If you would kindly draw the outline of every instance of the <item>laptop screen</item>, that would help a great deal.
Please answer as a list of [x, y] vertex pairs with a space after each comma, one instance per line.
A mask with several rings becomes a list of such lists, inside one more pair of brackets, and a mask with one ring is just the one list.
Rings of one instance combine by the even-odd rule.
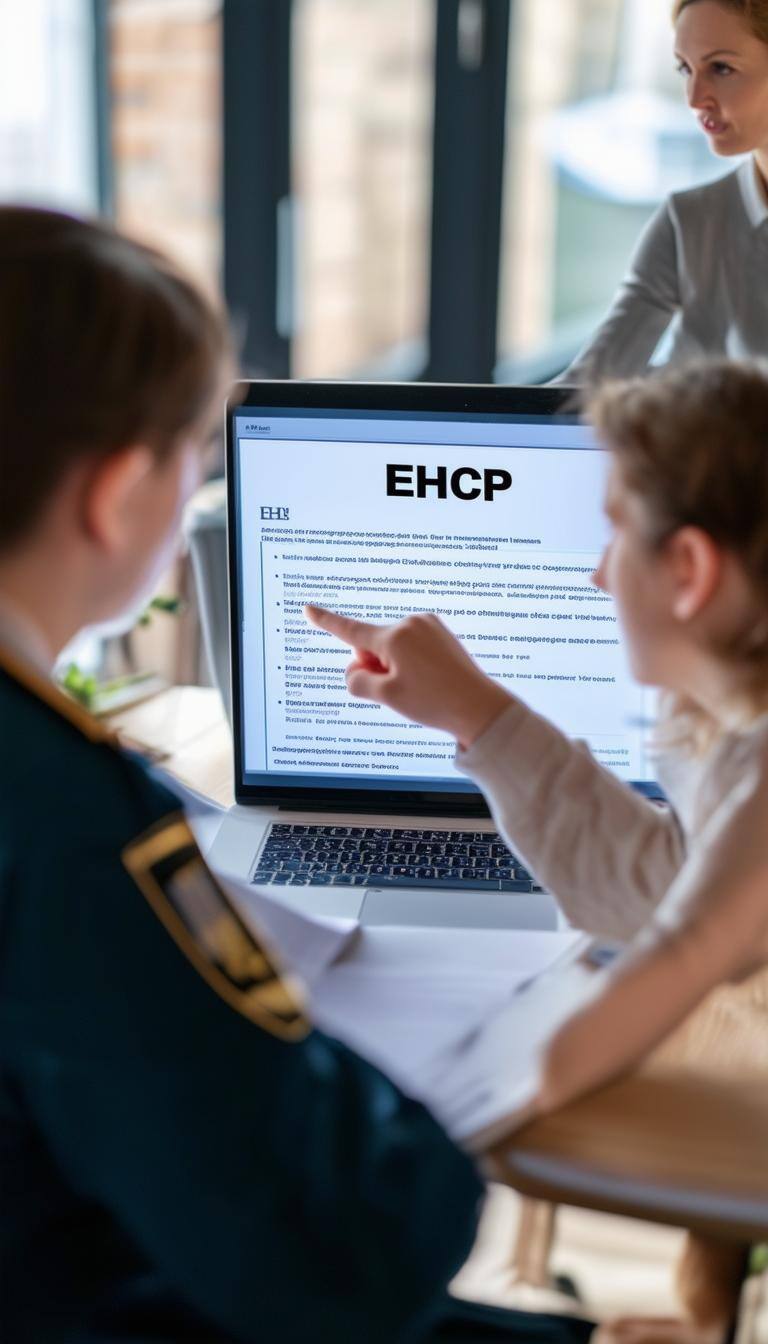
[[611, 600], [590, 582], [608, 530], [602, 511], [606, 459], [589, 429], [574, 415], [520, 411], [381, 409], [307, 404], [302, 405], [241, 405], [231, 415], [230, 492], [238, 796], [310, 799], [317, 790], [331, 804], [335, 794], [424, 796], [434, 808], [438, 799], [476, 790], [453, 766], [455, 746], [447, 734], [405, 721], [387, 708], [349, 698], [343, 674], [351, 652], [306, 622], [301, 608], [309, 601], [367, 621], [391, 623], [415, 611], [434, 611], [460, 637], [482, 668], [573, 737], [586, 740], [597, 758], [627, 781], [653, 778], [645, 744], [646, 692], [632, 683]]

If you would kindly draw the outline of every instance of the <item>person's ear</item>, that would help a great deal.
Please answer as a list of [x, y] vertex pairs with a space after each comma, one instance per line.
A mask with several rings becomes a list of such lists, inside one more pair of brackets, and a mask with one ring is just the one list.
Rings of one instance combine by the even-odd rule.
[[143, 490], [155, 465], [155, 455], [143, 445], [135, 445], [112, 453], [92, 466], [85, 479], [82, 497], [82, 522], [90, 540], [111, 554], [132, 543], [137, 511], [141, 509]]
[[718, 587], [723, 572], [723, 558], [721, 549], [705, 531], [692, 525], [677, 529], [666, 543], [666, 555], [671, 581], [671, 612], [678, 621], [686, 623], [700, 614], [707, 605]]

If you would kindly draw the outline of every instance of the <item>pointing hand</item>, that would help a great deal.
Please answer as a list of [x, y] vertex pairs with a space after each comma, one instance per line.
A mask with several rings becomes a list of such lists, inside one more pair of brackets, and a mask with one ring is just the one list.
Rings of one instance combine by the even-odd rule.
[[412, 720], [451, 733], [463, 748], [468, 747], [510, 703], [511, 696], [499, 685], [487, 676], [443, 623], [433, 614], [412, 615], [395, 625], [383, 626], [365, 623], [308, 604], [304, 610], [309, 621], [352, 647], [355, 655], [345, 674], [350, 695], [384, 704]]

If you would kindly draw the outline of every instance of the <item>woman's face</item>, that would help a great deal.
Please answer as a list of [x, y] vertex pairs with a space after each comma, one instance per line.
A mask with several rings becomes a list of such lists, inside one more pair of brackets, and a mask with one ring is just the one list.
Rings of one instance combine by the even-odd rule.
[[768, 45], [756, 37], [743, 17], [714, 0], [695, 0], [682, 11], [675, 30], [675, 53], [680, 71], [685, 77], [688, 104], [695, 111], [713, 150], [720, 155], [729, 156], [768, 148]]

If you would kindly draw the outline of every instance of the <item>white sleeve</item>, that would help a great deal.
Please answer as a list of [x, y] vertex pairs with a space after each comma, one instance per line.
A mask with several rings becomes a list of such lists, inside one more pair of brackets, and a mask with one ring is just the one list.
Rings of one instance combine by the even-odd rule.
[[541, 1102], [547, 1110], [633, 1068], [657, 1045], [718, 985], [748, 977], [768, 962], [768, 795], [764, 771], [752, 770], [729, 795], [711, 819], [642, 937], [616, 968], [599, 995], [560, 1029], [545, 1056]]
[[665, 202], [646, 225], [635, 249], [627, 276], [619, 288], [607, 315], [588, 344], [556, 382], [580, 385], [597, 382], [607, 377], [622, 377], [640, 374], [646, 369], [662, 335], [680, 305], [676, 236], [669, 205]]
[[669, 887], [685, 859], [683, 837], [675, 815], [650, 803], [597, 763], [583, 743], [573, 743], [552, 724], [515, 699], [468, 751], [457, 753], [456, 767], [471, 777], [484, 792], [500, 831], [536, 878], [551, 891], [572, 923], [595, 935], [626, 940], [637, 934]]

